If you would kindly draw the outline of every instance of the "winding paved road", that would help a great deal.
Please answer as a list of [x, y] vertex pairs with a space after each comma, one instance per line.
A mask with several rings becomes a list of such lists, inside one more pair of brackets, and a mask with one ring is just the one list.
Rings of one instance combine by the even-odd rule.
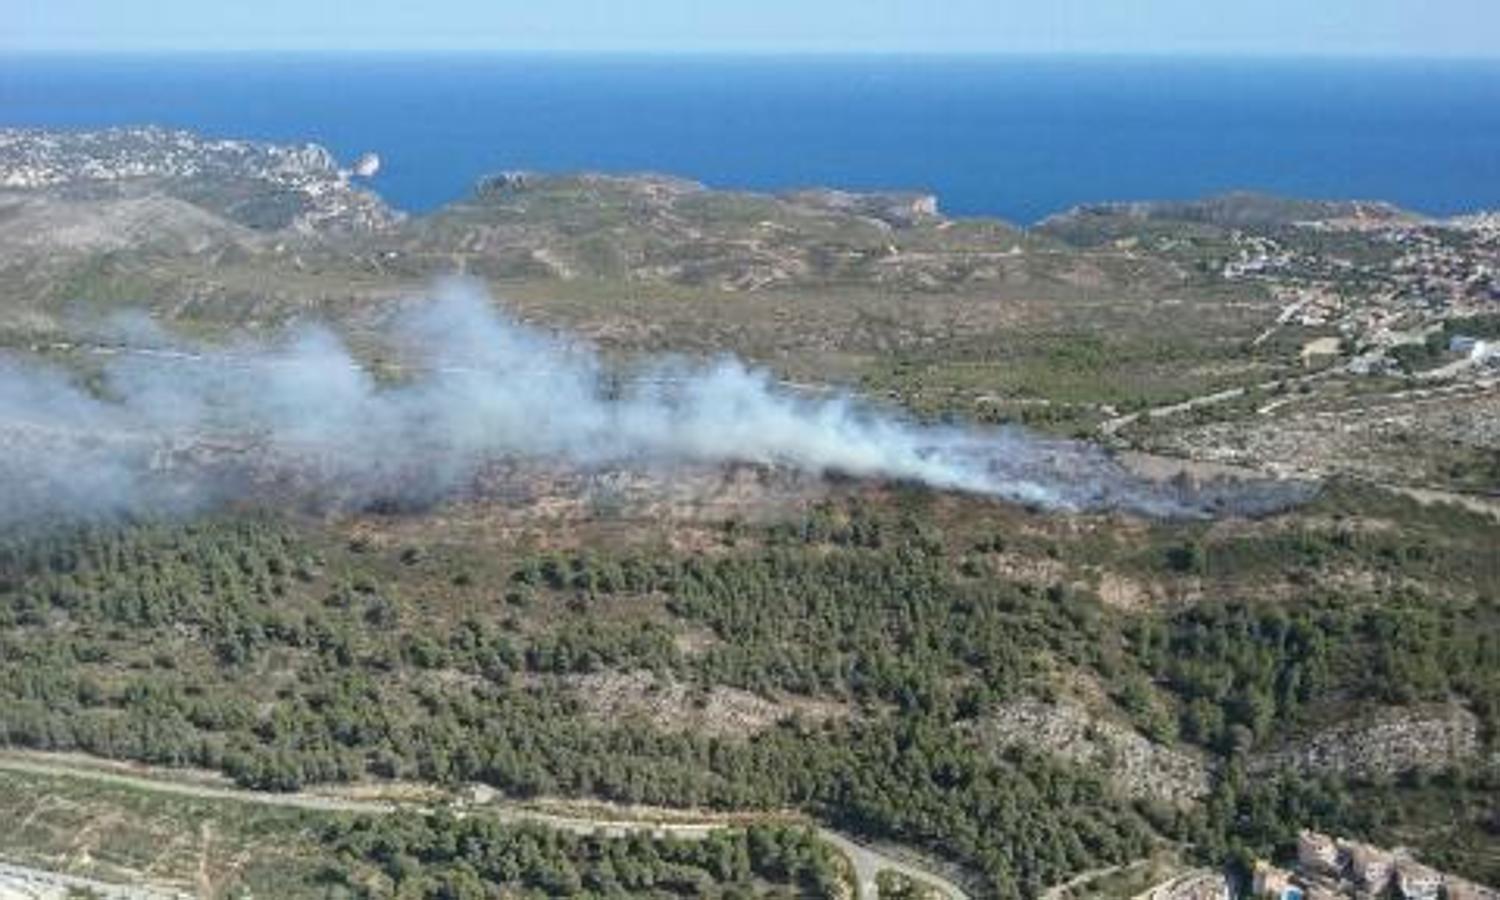
[[[413, 802], [361, 798], [313, 792], [273, 793], [248, 790], [209, 781], [185, 781], [169, 770], [133, 765], [127, 767], [102, 761], [94, 765], [77, 757], [22, 751], [0, 751], [0, 770], [49, 777], [65, 777], [179, 796], [327, 812], [344, 812], [383, 815], [404, 811], [426, 813], [434, 808]], [[690, 816], [675, 810], [653, 811], [592, 803], [573, 812], [543, 810], [502, 799], [483, 788], [470, 792], [478, 799], [463, 806], [468, 813], [480, 812], [506, 822], [535, 824], [575, 833], [619, 835], [639, 832], [690, 839], [701, 838], [721, 829], [745, 825], [746, 816]], [[951, 900], [968, 900], [968, 894], [949, 880], [860, 843], [841, 833], [817, 826], [818, 837], [844, 854], [853, 866], [860, 900], [877, 900], [876, 875], [888, 869], [932, 886]], [[105, 896], [122, 900], [159, 900], [182, 895], [139, 887], [103, 885]], [[70, 877], [26, 868], [29, 875], [65, 880]], [[558, 808], [568, 808], [565, 802], [553, 801]]]

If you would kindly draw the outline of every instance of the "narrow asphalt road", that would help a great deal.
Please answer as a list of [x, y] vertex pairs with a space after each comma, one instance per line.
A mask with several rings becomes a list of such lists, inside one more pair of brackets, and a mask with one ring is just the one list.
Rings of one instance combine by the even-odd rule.
[[[431, 807], [413, 802], [370, 799], [315, 792], [273, 793], [248, 790], [212, 782], [180, 780], [171, 770], [88, 761], [78, 757], [23, 751], [0, 751], [0, 770], [40, 776], [73, 778], [164, 794], [317, 811], [384, 815], [404, 811], [423, 813], [433, 811]], [[661, 810], [659, 819], [646, 810], [592, 803], [573, 812], [544, 811], [494, 797], [492, 793], [482, 790], [474, 793], [480, 799], [463, 807], [466, 812], [490, 815], [504, 822], [530, 823], [581, 834], [601, 833], [616, 835], [641, 832], [688, 839], [701, 838], [717, 830], [745, 825], [745, 815], [691, 818], [676, 810]], [[818, 837], [847, 856], [854, 870], [860, 900], [878, 900], [876, 876], [887, 869], [929, 884], [951, 900], [968, 900], [967, 894], [951, 881], [862, 844], [840, 833], [818, 826]], [[139, 888], [105, 885], [107, 896], [130, 900], [158, 900], [182, 895]], [[552, 802], [554, 807], [567, 809], [567, 803]], [[50, 875], [38, 870], [26, 870], [35, 875]]]

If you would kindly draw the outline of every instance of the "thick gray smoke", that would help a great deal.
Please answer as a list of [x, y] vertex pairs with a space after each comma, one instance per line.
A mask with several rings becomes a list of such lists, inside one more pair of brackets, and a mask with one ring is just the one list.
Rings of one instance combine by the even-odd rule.
[[471, 284], [442, 286], [434, 300], [394, 317], [382, 338], [410, 361], [405, 377], [383, 385], [327, 329], [301, 329], [279, 343], [207, 348], [176, 343], [137, 320], [126, 329], [129, 348], [93, 349], [106, 361], [103, 382], [84, 390], [69, 373], [0, 358], [0, 522], [187, 512], [268, 490], [315, 505], [368, 503], [394, 494], [427, 500], [463, 490], [487, 464], [516, 457], [586, 467], [753, 462], [816, 473], [903, 480], [1059, 509], [1118, 508], [1165, 516], [1201, 514], [1216, 501], [1131, 478], [1102, 453], [1080, 444], [1044, 441], [1021, 432], [921, 427], [841, 395], [813, 395], [782, 389], [766, 374], [729, 359], [712, 365], [667, 362], [623, 376], [606, 371], [595, 354], [508, 320]]

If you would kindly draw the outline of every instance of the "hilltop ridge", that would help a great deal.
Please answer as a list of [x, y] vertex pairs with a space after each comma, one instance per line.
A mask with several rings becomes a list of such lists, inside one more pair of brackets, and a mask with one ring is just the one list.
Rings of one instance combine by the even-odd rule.
[[[214, 139], [151, 127], [90, 132], [0, 131], [1, 336], [10, 342], [58, 338], [76, 310], [137, 306], [213, 328], [266, 327], [309, 314], [366, 332], [397, 299], [456, 272], [480, 279], [545, 322], [580, 331], [610, 352], [735, 353], [774, 367], [786, 379], [856, 384], [924, 414], [1007, 421], [1210, 461], [1286, 472], [1347, 473], [1483, 492], [1489, 482], [1492, 317], [1500, 314], [1500, 220], [1491, 214], [1431, 220], [1380, 202], [1300, 200], [1241, 192], [1191, 201], [1093, 204], [1067, 211], [1027, 229], [994, 219], [948, 217], [930, 194], [809, 188], [773, 193], [719, 190], [672, 175], [507, 172], [481, 179], [469, 195], [421, 216], [394, 211], [322, 147]], [[1421, 446], [1430, 466], [1395, 471], [1379, 451], [1393, 420]], [[1372, 415], [1357, 398], [1393, 378], [1414, 378], [1398, 417]], [[1350, 428], [1332, 433], [1315, 422], [1336, 409]], [[1273, 422], [1261, 410], [1291, 413]]]

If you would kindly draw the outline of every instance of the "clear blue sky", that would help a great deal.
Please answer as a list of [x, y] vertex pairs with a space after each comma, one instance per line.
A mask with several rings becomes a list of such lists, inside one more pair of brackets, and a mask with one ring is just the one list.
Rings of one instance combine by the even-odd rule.
[[1500, 0], [996, 0], [0, 0], [0, 49], [49, 51], [248, 50], [496, 50], [662, 52], [961, 52], [1302, 55], [1500, 56]]

